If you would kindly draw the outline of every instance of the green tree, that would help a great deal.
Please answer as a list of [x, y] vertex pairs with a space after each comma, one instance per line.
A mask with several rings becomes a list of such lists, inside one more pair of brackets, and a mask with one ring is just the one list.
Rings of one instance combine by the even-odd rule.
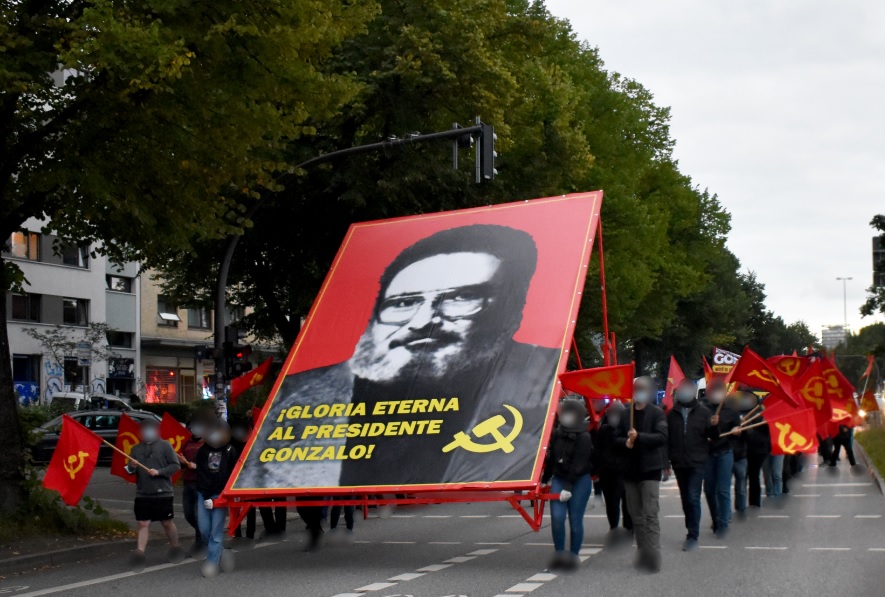
[[[873, 316], [876, 312], [885, 314], [885, 286], [872, 286], [866, 291], [869, 293], [867, 299], [860, 310], [862, 317]], [[874, 216], [869, 225], [879, 233], [879, 239], [880, 247], [885, 248], [885, 214]], [[874, 270], [878, 272], [885, 272], [885, 262], [880, 262], [874, 265]]]
[[[868, 363], [867, 356], [873, 354], [875, 365], [869, 383], [871, 388], [876, 388], [885, 377], [885, 323], [875, 323], [860, 329], [857, 333], [849, 334], [843, 343], [836, 347], [835, 351], [837, 364], [849, 380], [853, 383], [858, 383]], [[857, 388], [859, 393], [862, 389], [862, 386]]]
[[[247, 4], [226, 0], [207, 2], [156, 0], [69, 2], [65, 0], [3, 0], [0, 8], [0, 238], [6, 238], [29, 218], [48, 219], [58, 235], [76, 242], [88, 242], [117, 261], [136, 259], [153, 266], [173, 251], [189, 253], [194, 245], [241, 231], [249, 224], [242, 214], [264, 189], [276, 189], [278, 177], [290, 171], [284, 143], [315, 133], [310, 123], [331, 117], [360, 90], [348, 73], [330, 73], [322, 67], [341, 43], [361, 30], [378, 9], [373, 0], [289, 0]], [[6, 321], [0, 318], [0, 431], [7, 443], [0, 455], [0, 512], [10, 512], [20, 500], [22, 448], [12, 385]], [[13, 261], [0, 260], [0, 317], [5, 319], [7, 291], [20, 287], [23, 277]]]

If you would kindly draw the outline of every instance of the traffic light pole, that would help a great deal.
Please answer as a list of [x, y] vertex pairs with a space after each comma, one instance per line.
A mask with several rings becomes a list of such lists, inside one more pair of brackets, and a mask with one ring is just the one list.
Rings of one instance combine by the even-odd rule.
[[[494, 169], [494, 145], [495, 137], [492, 125], [483, 124], [477, 116], [474, 126], [426, 134], [412, 134], [406, 137], [347, 148], [327, 153], [310, 159], [295, 166], [296, 169], [304, 169], [342, 157], [390, 149], [418, 143], [423, 143], [444, 140], [457, 140], [465, 137], [476, 138], [476, 182], [493, 179], [496, 173]], [[214, 318], [215, 397], [219, 403], [226, 401], [227, 380], [225, 375], [224, 338], [225, 323], [224, 318], [227, 283], [230, 267], [240, 236], [231, 234], [228, 238], [219, 268], [216, 284]], [[263, 203], [260, 199], [246, 211], [245, 219], [251, 219]]]

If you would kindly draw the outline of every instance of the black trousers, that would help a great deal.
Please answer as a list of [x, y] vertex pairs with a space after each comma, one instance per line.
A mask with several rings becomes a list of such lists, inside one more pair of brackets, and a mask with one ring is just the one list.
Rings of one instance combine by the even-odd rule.
[[610, 529], [614, 529], [618, 528], [621, 518], [621, 514], [623, 511], [623, 525], [625, 529], [633, 531], [633, 524], [627, 506], [623, 475], [616, 473], [600, 473], [598, 486], [601, 487], [602, 494], [604, 498], [607, 518], [609, 523]]
[[[266, 532], [271, 533], [281, 533], [286, 530], [287, 508], [283, 506], [277, 507], [263, 507], [259, 509]], [[283, 500], [286, 498], [272, 498], [267, 501]]]
[[830, 458], [829, 463], [832, 466], [836, 466], [836, 462], [839, 456], [840, 450], [843, 446], [845, 449], [846, 455], [851, 466], [856, 466], [856, 461], [851, 440], [850, 438], [844, 439], [837, 437], [833, 441], [833, 451]]
[[767, 454], [748, 454], [747, 458], [748, 466], [748, 475], [749, 485], [748, 502], [750, 506], [762, 507], [762, 494], [761, 473], [763, 465], [768, 456]]

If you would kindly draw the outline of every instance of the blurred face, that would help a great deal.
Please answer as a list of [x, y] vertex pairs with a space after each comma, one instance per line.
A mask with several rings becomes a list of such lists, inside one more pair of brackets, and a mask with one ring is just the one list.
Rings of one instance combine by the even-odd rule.
[[645, 405], [652, 401], [653, 390], [652, 386], [647, 379], [639, 378], [634, 383], [633, 394], [633, 398], [636, 405]]
[[501, 265], [500, 259], [487, 253], [465, 253], [434, 255], [409, 265], [393, 278], [383, 294], [373, 318], [358, 344], [351, 363], [356, 375], [374, 381], [390, 381], [416, 374], [420, 370], [422, 378], [441, 378], [470, 362], [485, 358], [498, 347], [497, 339], [490, 340], [487, 328], [499, 288], [493, 281]]

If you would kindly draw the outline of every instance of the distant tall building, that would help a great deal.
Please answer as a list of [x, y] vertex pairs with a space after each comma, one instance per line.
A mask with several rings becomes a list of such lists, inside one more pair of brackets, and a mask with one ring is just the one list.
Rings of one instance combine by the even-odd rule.
[[843, 342], [848, 334], [848, 330], [842, 325], [831, 325], [822, 327], [822, 333], [821, 335], [822, 343], [826, 349], [831, 350]]

